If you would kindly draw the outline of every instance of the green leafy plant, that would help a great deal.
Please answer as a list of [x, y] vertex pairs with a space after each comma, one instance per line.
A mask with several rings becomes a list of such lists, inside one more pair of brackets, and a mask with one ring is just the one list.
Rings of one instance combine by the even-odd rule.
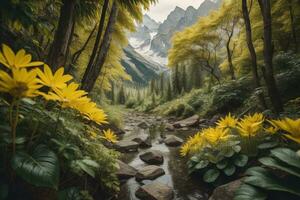
[[246, 175], [247, 175], [243, 182], [242, 186], [237, 190], [235, 198], [237, 200], [245, 200], [256, 199], [263, 200], [268, 198], [273, 199], [277, 199], [278, 193], [283, 194], [286, 198], [291, 199], [300, 199], [300, 156], [295, 151], [288, 148], [276, 148], [272, 149], [270, 155], [266, 157], [260, 158], [259, 162], [263, 165], [258, 167], [254, 167], [247, 170]]
[[238, 141], [229, 141], [222, 144], [216, 149], [212, 148], [206, 148], [202, 152], [191, 157], [188, 163], [190, 173], [198, 172], [203, 175], [203, 181], [209, 183], [213, 183], [222, 178], [227, 178], [235, 175], [238, 171], [238, 170], [243, 168], [247, 165], [248, 161], [248, 156], [241, 153], [241, 148]]

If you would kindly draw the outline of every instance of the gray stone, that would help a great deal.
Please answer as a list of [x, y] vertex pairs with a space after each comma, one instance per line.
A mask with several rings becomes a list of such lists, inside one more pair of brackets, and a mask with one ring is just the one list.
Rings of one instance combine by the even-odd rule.
[[174, 123], [173, 126], [176, 128], [190, 127], [194, 127], [198, 125], [199, 123], [199, 116], [197, 115], [195, 115], [193, 116], [180, 121]]
[[125, 141], [121, 141], [115, 144], [116, 149], [122, 152], [137, 152], [138, 150], [138, 148], [139, 144], [135, 142], [131, 141], [129, 141], [123, 140]]
[[241, 178], [240, 180], [236, 180], [227, 184], [217, 187], [213, 192], [213, 193], [209, 199], [210, 200], [230, 200], [234, 199], [234, 195], [236, 191], [240, 186], [242, 182]]
[[164, 141], [164, 143], [168, 146], [174, 147], [179, 146], [183, 143], [183, 140], [182, 139], [177, 137], [173, 135], [169, 135]]
[[128, 179], [134, 177], [136, 175], [137, 171], [135, 168], [119, 160], [116, 162], [118, 162], [119, 168], [116, 174], [118, 177], [118, 178], [122, 180], [123, 179]]
[[175, 128], [172, 124], [168, 123], [167, 122], [165, 129], [168, 131], [174, 131], [175, 129]]
[[151, 140], [152, 139], [148, 136], [143, 136], [145, 137], [137, 137], [132, 140], [133, 141], [137, 143], [138, 143], [140, 148], [148, 148], [152, 147]]
[[149, 126], [146, 122], [142, 122], [138, 124], [138, 127], [143, 129], [147, 129]]
[[154, 180], [156, 178], [165, 174], [165, 171], [161, 168], [157, 166], [153, 165], [148, 165], [150, 166], [147, 166], [137, 171], [136, 176], [135, 176], [137, 181], [148, 180]]
[[174, 191], [168, 186], [164, 184], [158, 182], [155, 182], [148, 184], [141, 187], [136, 191], [135, 195], [142, 200], [172, 200], [174, 197]]
[[153, 150], [146, 152], [140, 155], [140, 159], [149, 164], [153, 164], [157, 165], [162, 164], [164, 160], [163, 156], [161, 152], [157, 150]]

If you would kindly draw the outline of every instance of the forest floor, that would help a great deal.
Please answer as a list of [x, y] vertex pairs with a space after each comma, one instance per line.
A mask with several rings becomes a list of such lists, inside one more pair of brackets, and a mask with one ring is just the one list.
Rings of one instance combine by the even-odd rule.
[[124, 128], [125, 134], [120, 138], [120, 142], [135, 140], [137, 138], [149, 138], [151, 145], [146, 148], [139, 148], [137, 152], [126, 153], [122, 154], [121, 160], [139, 171], [150, 165], [140, 159], [140, 156], [145, 153], [153, 150], [161, 153], [163, 157], [163, 163], [157, 166], [164, 170], [164, 175], [158, 177], [153, 180], [149, 180], [137, 181], [134, 177], [123, 182], [121, 186], [121, 191], [119, 196], [119, 200], [133, 200], [138, 199], [135, 194], [139, 187], [153, 183], [157, 184], [159, 182], [171, 188], [174, 192], [175, 199], [190, 199], [207, 200], [209, 196], [210, 191], [207, 187], [201, 185], [201, 182], [191, 178], [189, 175], [186, 163], [188, 161], [184, 158], [180, 157], [179, 150], [180, 144], [168, 146], [163, 139], [174, 136], [184, 140], [198, 131], [194, 128], [177, 129], [170, 131], [165, 131], [167, 125], [171, 119], [164, 118], [151, 115], [130, 110], [126, 110], [124, 113]]

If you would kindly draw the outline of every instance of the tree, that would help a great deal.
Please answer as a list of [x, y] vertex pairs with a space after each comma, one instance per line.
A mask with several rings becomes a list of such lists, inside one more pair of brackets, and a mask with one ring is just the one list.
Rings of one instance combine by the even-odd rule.
[[75, 22], [75, 9], [76, 1], [74, 0], [63, 0], [63, 2], [60, 11], [60, 15], [59, 19], [58, 26], [55, 33], [54, 40], [50, 48], [50, 51], [48, 55], [47, 62], [52, 68], [54, 71], [65, 64], [66, 62], [68, 50], [74, 30]]
[[[257, 66], [257, 57], [254, 46], [252, 40], [252, 30], [251, 25], [248, 8], [247, 4], [247, 0], [242, 0], [242, 9], [245, 27], [246, 33], [246, 39], [248, 47], [249, 52], [251, 57], [252, 71], [253, 80], [254, 84], [254, 89], [257, 89], [261, 87], [260, 80], [258, 73]], [[258, 96], [259, 101], [262, 107], [266, 109], [266, 105], [263, 93], [259, 93]]]
[[283, 111], [283, 106], [279, 92], [277, 87], [275, 77], [274, 79], [273, 64], [273, 56], [272, 35], [272, 25], [271, 8], [271, 4], [270, 0], [258, 0], [261, 11], [262, 17], [263, 15], [264, 33], [264, 38], [263, 36], [264, 44], [264, 59], [265, 67], [263, 68], [263, 72], [270, 99], [274, 108], [275, 112], [279, 113]]
[[119, 91], [118, 98], [118, 103], [121, 104], [125, 104], [126, 100], [125, 95], [124, 87], [122, 86]]

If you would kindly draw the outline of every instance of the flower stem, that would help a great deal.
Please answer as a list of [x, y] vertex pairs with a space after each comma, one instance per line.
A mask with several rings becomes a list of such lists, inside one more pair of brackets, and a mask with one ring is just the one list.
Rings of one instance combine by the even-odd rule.
[[[11, 122], [12, 138], [12, 151], [13, 155], [15, 154], [16, 150], [16, 131], [18, 122], [19, 114], [19, 100], [14, 100], [11, 107], [12, 107], [10, 112]], [[16, 110], [14, 118], [13, 116], [13, 108], [15, 104]]]
[[60, 108], [58, 114], [55, 126], [54, 132], [56, 132], [58, 127], [59, 120], [62, 113], [62, 108]]

